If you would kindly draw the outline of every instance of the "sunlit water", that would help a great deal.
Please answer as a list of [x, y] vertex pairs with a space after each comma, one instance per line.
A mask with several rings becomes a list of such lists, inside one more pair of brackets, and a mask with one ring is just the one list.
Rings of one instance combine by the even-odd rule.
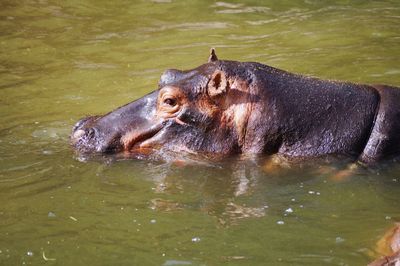
[[400, 1], [328, 1], [269, 1], [224, 2], [202, 1], [93, 1], [1, 0], [0, 8], [0, 265], [40, 264], [59, 265], [364, 265], [373, 259], [375, 243], [387, 228], [400, 219], [400, 165], [381, 166], [377, 169], [361, 169], [351, 176], [339, 181], [332, 177], [348, 164], [346, 160], [268, 167], [267, 158], [231, 158], [223, 161], [173, 162], [100, 158], [84, 161], [74, 154], [68, 143], [68, 135], [73, 124], [84, 115], [105, 113], [154, 89], [161, 72], [168, 68], [190, 69], [206, 62], [210, 47], [216, 47], [219, 58], [246, 61], [257, 61], [290, 71], [331, 79], [400, 85]]

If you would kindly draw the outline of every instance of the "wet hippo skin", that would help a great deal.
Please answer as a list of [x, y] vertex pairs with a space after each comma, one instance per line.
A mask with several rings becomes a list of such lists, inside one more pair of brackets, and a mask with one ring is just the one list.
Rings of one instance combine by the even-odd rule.
[[102, 116], [87, 117], [76, 124], [71, 135], [71, 143], [80, 153], [101, 153], [182, 152], [226, 155], [239, 154], [279, 154], [287, 157], [306, 158], [332, 154], [349, 156], [364, 163], [372, 163], [398, 156], [400, 152], [400, 89], [384, 85], [369, 85], [323, 80], [291, 73], [258, 63], [219, 60], [212, 49], [208, 63], [191, 70], [183, 71], [172, 69], [165, 71], [160, 78], [158, 89], [145, 96]]
[[387, 231], [377, 244], [377, 252], [384, 255], [384, 256], [367, 265], [370, 266], [400, 266], [400, 223], [396, 223], [391, 229]]

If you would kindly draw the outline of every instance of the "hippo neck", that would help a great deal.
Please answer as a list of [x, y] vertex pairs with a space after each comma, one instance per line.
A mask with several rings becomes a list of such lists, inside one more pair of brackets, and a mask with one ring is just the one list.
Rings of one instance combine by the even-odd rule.
[[347, 83], [321, 80], [290, 73], [258, 63], [242, 63], [247, 70], [246, 75], [250, 81], [249, 91], [253, 98], [250, 112], [246, 123], [245, 138], [242, 148], [242, 153], [262, 153], [271, 154], [278, 153], [291, 156], [317, 156], [325, 154], [334, 154], [357, 155], [361, 154], [368, 140], [369, 133], [373, 125], [376, 109], [379, 103], [379, 95], [376, 90], [369, 86]]

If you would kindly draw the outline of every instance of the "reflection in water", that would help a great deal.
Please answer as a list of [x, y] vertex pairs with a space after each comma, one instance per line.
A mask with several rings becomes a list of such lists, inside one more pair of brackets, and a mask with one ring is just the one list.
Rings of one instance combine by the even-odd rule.
[[[156, 197], [150, 200], [150, 208], [158, 211], [165, 212], [181, 211], [185, 209], [196, 209], [215, 217], [220, 225], [227, 226], [234, 224], [245, 218], [259, 218], [265, 216], [271, 208], [274, 212], [274, 207], [270, 208], [268, 201], [269, 196], [265, 193], [270, 190], [265, 186], [276, 185], [297, 186], [303, 190], [304, 183], [310, 182], [317, 176], [321, 176], [330, 182], [344, 181], [332, 178], [347, 168], [346, 160], [328, 157], [315, 162], [296, 161], [292, 162], [276, 156], [271, 157], [263, 157], [245, 158], [235, 157], [228, 160], [221, 160], [213, 163], [202, 160], [182, 160], [163, 163], [144, 169], [140, 175], [150, 177], [155, 185], [153, 189]], [[188, 195], [194, 191], [197, 204], [187, 203], [174, 199], [169, 198], [181, 194]], [[282, 212], [284, 216], [292, 214], [293, 210], [291, 206], [286, 206]], [[302, 191], [309, 195], [320, 195], [320, 192], [314, 190]], [[357, 175], [358, 170], [360, 174], [364, 170], [360, 168], [350, 172], [352, 176]], [[289, 200], [294, 204], [301, 206], [294, 196]], [[164, 199], [162, 195], [168, 196]], [[250, 198], [253, 201], [247, 202]]]

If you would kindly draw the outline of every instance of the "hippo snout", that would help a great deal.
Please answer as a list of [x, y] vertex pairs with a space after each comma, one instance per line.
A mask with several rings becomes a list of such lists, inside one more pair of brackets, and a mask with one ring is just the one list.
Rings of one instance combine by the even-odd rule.
[[77, 143], [80, 140], [85, 139], [90, 140], [95, 138], [97, 134], [96, 135], [97, 130], [94, 128], [89, 128], [87, 129], [78, 129], [73, 132], [71, 136], [71, 140], [73, 143]]
[[100, 152], [104, 153], [117, 151], [121, 148], [120, 139], [120, 134], [105, 134], [103, 131], [96, 127], [96, 122], [99, 117], [97, 116], [91, 116], [82, 119], [75, 124], [72, 131], [70, 139], [72, 144], [75, 148], [81, 152], [85, 153]]
[[86, 117], [77, 122], [74, 126], [72, 132], [71, 136], [71, 140], [73, 144], [77, 142], [79, 139], [84, 138], [93, 138], [96, 134], [96, 129], [87, 126], [88, 124], [93, 122], [94, 121], [96, 117], [92, 116], [88, 117]]

